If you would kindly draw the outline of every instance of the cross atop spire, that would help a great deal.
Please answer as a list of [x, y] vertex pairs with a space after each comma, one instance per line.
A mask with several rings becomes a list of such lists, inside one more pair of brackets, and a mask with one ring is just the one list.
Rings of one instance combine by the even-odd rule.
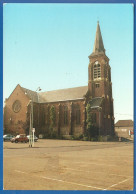
[[99, 21], [97, 21], [97, 27], [95, 41], [93, 50], [93, 54], [96, 53], [102, 52], [105, 53], [105, 51], [104, 47], [101, 33], [99, 23]]

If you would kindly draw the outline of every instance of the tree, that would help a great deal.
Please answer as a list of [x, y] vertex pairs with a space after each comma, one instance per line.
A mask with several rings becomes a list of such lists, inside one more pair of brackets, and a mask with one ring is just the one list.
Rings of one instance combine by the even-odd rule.
[[94, 137], [98, 136], [98, 129], [95, 125], [96, 119], [95, 117], [96, 115], [92, 113], [91, 108], [91, 106], [88, 102], [86, 109], [87, 117], [86, 121], [87, 125], [87, 129], [86, 134], [89, 138], [90, 141], [92, 137]]
[[55, 107], [52, 105], [50, 109], [50, 116], [51, 126], [54, 127], [56, 122], [56, 114]]

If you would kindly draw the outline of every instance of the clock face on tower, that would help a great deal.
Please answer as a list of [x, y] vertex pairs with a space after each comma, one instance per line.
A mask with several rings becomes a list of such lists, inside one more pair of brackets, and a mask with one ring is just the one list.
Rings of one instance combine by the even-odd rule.
[[95, 64], [98, 64], [98, 61], [96, 61]]
[[18, 100], [17, 100], [13, 103], [12, 108], [12, 110], [16, 113], [20, 111], [21, 109], [21, 102]]

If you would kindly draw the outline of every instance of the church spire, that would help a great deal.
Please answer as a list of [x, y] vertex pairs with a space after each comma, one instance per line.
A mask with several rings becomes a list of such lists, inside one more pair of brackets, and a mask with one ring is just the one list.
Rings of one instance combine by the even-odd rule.
[[93, 54], [101, 52], [105, 53], [105, 51], [104, 47], [101, 33], [99, 24], [99, 20], [97, 23], [97, 27], [95, 41], [93, 50]]

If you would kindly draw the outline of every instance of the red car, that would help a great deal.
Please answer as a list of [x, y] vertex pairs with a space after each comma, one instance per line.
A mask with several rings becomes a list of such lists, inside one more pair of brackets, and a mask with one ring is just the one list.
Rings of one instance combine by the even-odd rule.
[[18, 135], [14, 138], [11, 139], [12, 144], [14, 141], [15, 143], [22, 142], [22, 143], [25, 142], [25, 143], [29, 142], [29, 140], [25, 134], [22, 134]]
[[134, 131], [131, 130], [130, 133], [132, 135], [134, 135]]

